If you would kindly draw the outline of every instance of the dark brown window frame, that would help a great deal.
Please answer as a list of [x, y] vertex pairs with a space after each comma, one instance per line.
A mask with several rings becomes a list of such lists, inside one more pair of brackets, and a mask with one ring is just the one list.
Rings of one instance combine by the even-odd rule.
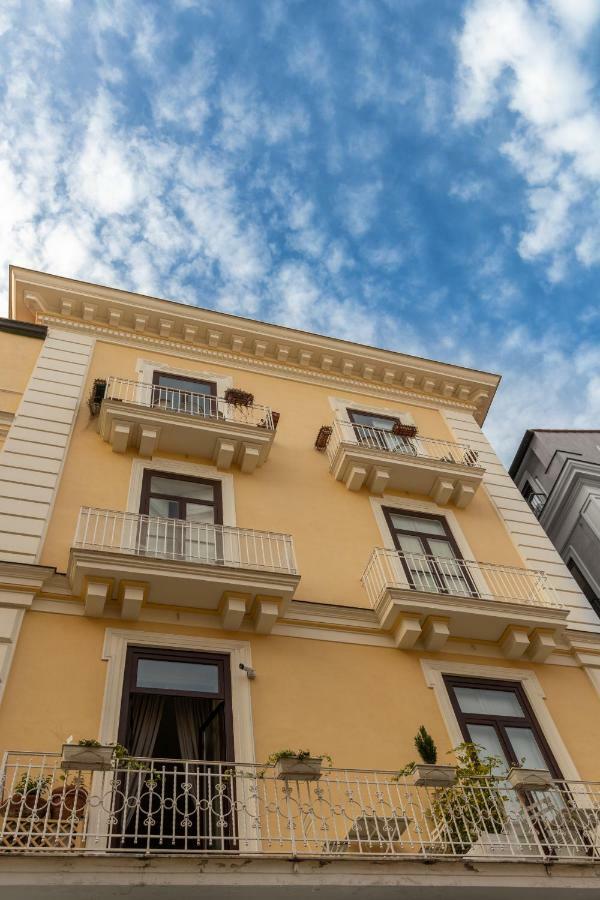
[[[505, 731], [505, 727], [526, 727], [532, 729], [549, 770], [554, 778], [560, 780], [563, 776], [532, 708], [521, 682], [515, 681], [443, 674], [443, 681], [462, 734], [465, 741], [471, 741], [468, 729], [469, 723], [488, 725], [494, 728], [509, 764], [516, 765], [520, 764]], [[524, 712], [522, 717], [466, 713], [461, 710], [454, 688], [458, 687], [504, 691], [509, 691], [515, 694]]]
[[[374, 418], [383, 419], [396, 423], [401, 423], [399, 416], [392, 416], [385, 414], [374, 413], [368, 410], [362, 410], [354, 408], [347, 408], [346, 411], [351, 423], [359, 426], [363, 423], [357, 422], [352, 418], [356, 415], [370, 416]], [[364, 426], [367, 427], [376, 427], [374, 426]]]
[[[149, 503], [151, 497], [175, 501], [181, 504], [191, 503], [198, 505], [212, 506], [215, 512], [214, 519], [214, 524], [223, 525], [222, 483], [220, 480], [184, 475], [174, 472], [167, 472], [145, 468], [142, 481], [142, 489], [140, 499], [140, 514], [149, 515]], [[150, 491], [151, 480], [153, 476], [199, 484], [209, 484], [215, 489], [213, 502], [193, 499]], [[176, 517], [185, 520], [185, 515]]]
[[[381, 507], [395, 547], [403, 555], [403, 551], [398, 538], [399, 533], [416, 537], [424, 543], [427, 551], [424, 555], [431, 557], [435, 560], [435, 555], [431, 550], [429, 539], [443, 539], [442, 535], [432, 535], [431, 533], [399, 529], [395, 527], [391, 518], [392, 514], [408, 515], [414, 518], [424, 518], [439, 521], [442, 525], [447, 539], [457, 560], [465, 562], [457, 543], [449, 527], [446, 517], [442, 515], [392, 507]], [[468, 585], [470, 594], [475, 597], [480, 596], [466, 564], [460, 570]], [[449, 593], [445, 585], [443, 572], [437, 570], [435, 562], [431, 562], [432, 571], [439, 588], [439, 592], [445, 594]], [[412, 576], [405, 560], [401, 554], [400, 559], [409, 583], [414, 587]]]
[[[224, 710], [224, 733], [225, 761], [234, 761], [233, 718], [231, 680], [231, 655], [202, 651], [129, 645], [127, 651], [123, 682], [118, 734], [119, 743], [125, 744], [127, 736], [130, 696], [134, 693], [159, 694], [163, 696], [183, 696], [192, 698], [221, 700]], [[219, 672], [219, 681], [220, 691], [216, 693], [209, 692], [172, 691], [165, 689], [140, 688], [135, 685], [138, 659], [154, 659], [180, 662], [207, 663], [217, 665]]]
[[[217, 397], [217, 382], [207, 379], [203, 379], [181, 375], [160, 370], [153, 370], [152, 384], [158, 387], [162, 387], [166, 390], [178, 390], [175, 387], [171, 388], [159, 385], [159, 380], [161, 376], [192, 383], [199, 384], [208, 385], [211, 389], [209, 393], [210, 396]], [[194, 392], [183, 390], [183, 393], [192, 393]], [[205, 395], [205, 392], [197, 392]]]

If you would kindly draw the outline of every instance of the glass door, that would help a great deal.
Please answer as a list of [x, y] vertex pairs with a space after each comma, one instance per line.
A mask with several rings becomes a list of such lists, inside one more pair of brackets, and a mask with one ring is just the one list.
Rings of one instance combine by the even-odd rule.
[[144, 473], [140, 510], [148, 518], [141, 521], [139, 541], [141, 552], [154, 556], [210, 563], [223, 562], [223, 544], [221, 531], [213, 526], [222, 524], [221, 482], [147, 470]]
[[400, 420], [396, 417], [373, 414], [352, 409], [347, 410], [350, 421], [353, 425], [356, 438], [359, 443], [368, 445], [378, 449], [415, 455], [417, 451], [416, 442], [414, 438], [393, 434], [395, 424], [400, 424]]
[[400, 552], [400, 558], [410, 586], [417, 590], [463, 596], [479, 596], [467, 564], [463, 559], [443, 517], [427, 514], [415, 513], [388, 508], [383, 509], [396, 547]]
[[228, 772], [228, 764], [234, 759], [230, 667], [229, 655], [142, 647], [130, 647], [127, 656], [120, 718], [119, 739], [134, 760], [118, 763], [113, 789], [113, 808], [117, 825], [113, 846], [186, 850], [217, 849], [236, 849], [236, 830], [233, 809], [234, 783]]
[[585, 846], [588, 838], [577, 826], [569, 825], [569, 810], [573, 805], [569, 792], [561, 783], [562, 775], [528, 701], [522, 686], [516, 682], [465, 678], [445, 675], [444, 679], [463, 737], [481, 748], [481, 756], [492, 756], [500, 759], [494, 775], [503, 780], [512, 766], [547, 770], [559, 783], [553, 790], [518, 793], [506, 783], [502, 790], [506, 818], [505, 827], [510, 839], [534, 848], [537, 842], [547, 855], [554, 855], [557, 847], [570, 843], [580, 847]]
[[486, 753], [501, 758], [499, 774], [505, 774], [512, 765], [522, 765], [526, 767], [548, 769], [556, 779], [561, 779], [561, 774], [534, 716], [520, 683], [460, 678], [446, 675], [444, 679], [465, 740], [471, 741], [483, 747]]
[[153, 375], [152, 405], [161, 408], [193, 415], [210, 416], [217, 416], [217, 408], [216, 383], [209, 381], [155, 371]]

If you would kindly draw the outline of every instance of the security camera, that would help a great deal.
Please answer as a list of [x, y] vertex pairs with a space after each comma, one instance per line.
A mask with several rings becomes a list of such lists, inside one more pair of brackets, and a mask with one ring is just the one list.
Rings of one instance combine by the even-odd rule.
[[244, 663], [240, 663], [238, 667], [246, 673], [248, 679], [252, 680], [256, 678], [256, 673], [254, 669], [250, 667], [245, 665]]

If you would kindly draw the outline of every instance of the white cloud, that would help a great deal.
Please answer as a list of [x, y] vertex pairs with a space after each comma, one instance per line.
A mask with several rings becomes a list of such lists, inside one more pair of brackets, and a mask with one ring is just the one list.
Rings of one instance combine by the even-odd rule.
[[339, 192], [339, 206], [344, 225], [351, 235], [357, 238], [361, 237], [369, 231], [377, 214], [382, 187], [381, 182], [377, 181], [343, 187]]
[[[460, 65], [457, 119], [463, 126], [491, 116], [496, 107], [503, 105], [512, 115], [512, 133], [501, 141], [499, 147], [530, 186], [526, 196], [529, 212], [528, 226], [519, 243], [519, 250], [525, 259], [547, 258], [550, 277], [567, 272], [566, 255], [573, 255], [591, 218], [597, 218], [600, 208], [582, 210], [577, 202], [589, 192], [589, 184], [600, 184], [600, 111], [594, 97], [594, 79], [587, 70], [582, 48], [600, 17], [600, 4], [586, 0], [547, 0], [535, 3], [524, 0], [473, 0], [467, 8], [463, 29], [457, 43]], [[584, 251], [579, 253], [580, 261], [592, 259]]]

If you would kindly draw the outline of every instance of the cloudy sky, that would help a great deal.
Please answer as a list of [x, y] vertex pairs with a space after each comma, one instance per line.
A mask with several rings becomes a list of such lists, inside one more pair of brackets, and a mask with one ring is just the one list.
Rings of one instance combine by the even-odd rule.
[[502, 373], [504, 381], [485, 428], [508, 462], [525, 427], [600, 427], [600, 65], [600, 0], [169, 0], [0, 0], [0, 285], [4, 304], [8, 262], [24, 265]]

